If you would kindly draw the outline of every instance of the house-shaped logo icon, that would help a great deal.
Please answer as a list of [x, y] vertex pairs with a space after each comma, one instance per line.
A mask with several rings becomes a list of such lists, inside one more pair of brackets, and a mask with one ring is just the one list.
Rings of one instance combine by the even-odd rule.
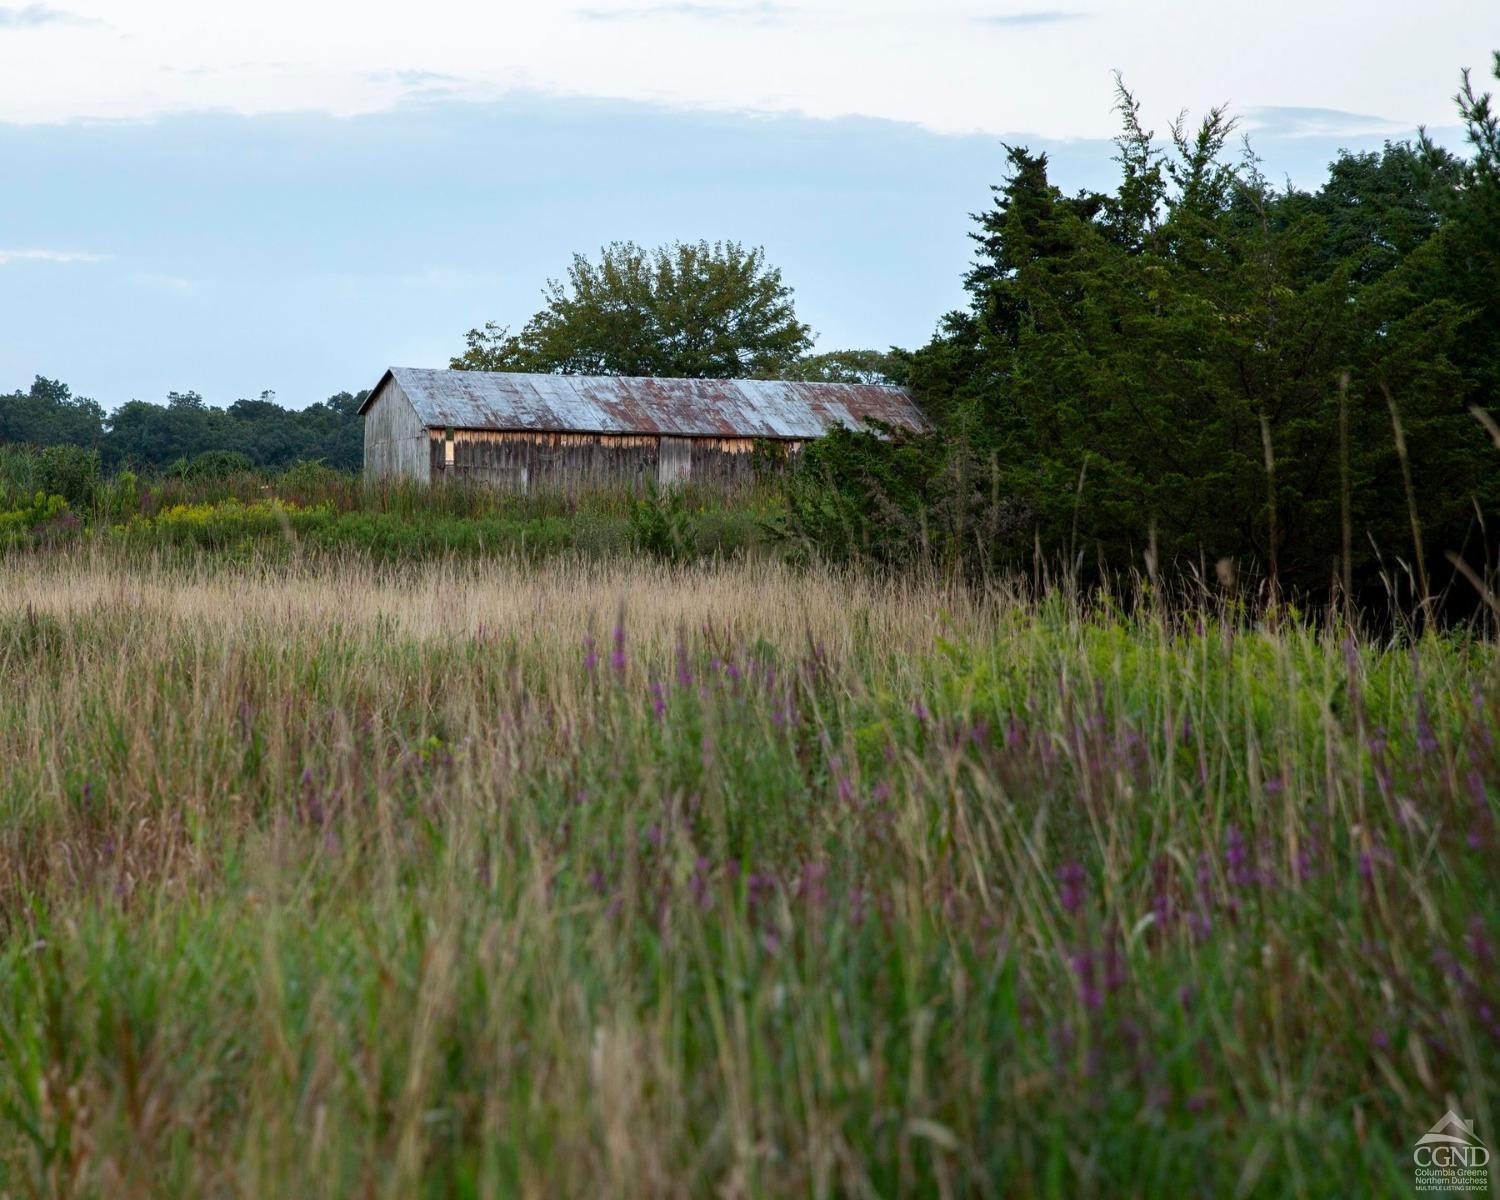
[[1417, 1145], [1437, 1145], [1482, 1146], [1483, 1142], [1474, 1134], [1474, 1124], [1473, 1120], [1465, 1121], [1450, 1110], [1425, 1134], [1417, 1140]]

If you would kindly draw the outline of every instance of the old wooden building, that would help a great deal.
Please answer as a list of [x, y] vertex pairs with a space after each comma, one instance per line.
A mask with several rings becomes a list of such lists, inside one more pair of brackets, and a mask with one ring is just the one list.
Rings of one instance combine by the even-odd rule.
[[924, 428], [924, 419], [903, 389], [883, 386], [773, 381], [592, 377], [393, 368], [386, 372], [362, 406], [366, 478], [431, 482], [446, 478], [468, 478], [522, 490], [697, 481], [730, 484], [750, 476], [755, 451], [791, 454], [837, 425], [860, 429], [870, 419], [895, 427]]

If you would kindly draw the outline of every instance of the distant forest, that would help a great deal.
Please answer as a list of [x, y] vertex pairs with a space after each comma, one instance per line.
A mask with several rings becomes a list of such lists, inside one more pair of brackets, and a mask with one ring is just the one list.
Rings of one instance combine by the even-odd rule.
[[108, 415], [96, 401], [74, 395], [64, 382], [38, 377], [27, 390], [0, 395], [0, 444], [71, 445], [98, 450], [102, 466], [108, 471], [124, 467], [164, 469], [211, 452], [235, 452], [257, 468], [277, 471], [299, 461], [318, 460], [341, 470], [357, 470], [362, 464], [362, 432], [358, 409], [368, 392], [343, 392], [298, 411], [276, 404], [272, 393], [237, 401], [225, 408], [212, 407], [196, 392], [170, 393], [165, 404], [132, 400]]

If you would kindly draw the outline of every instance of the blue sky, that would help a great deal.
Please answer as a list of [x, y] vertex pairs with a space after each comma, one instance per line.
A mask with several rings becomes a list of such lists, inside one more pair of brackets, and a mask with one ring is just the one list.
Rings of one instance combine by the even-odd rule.
[[[192, 50], [159, 44], [165, 34], [121, 36], [136, 6], [118, 3], [91, 10], [0, 6], [0, 53], [31, 40], [38, 59], [63, 51], [73, 77], [28, 90], [0, 72], [0, 345], [0, 391], [25, 384], [37, 373], [61, 378], [107, 405], [193, 387], [218, 404], [269, 389], [293, 406], [373, 383], [386, 364], [441, 365], [462, 347], [463, 330], [489, 319], [519, 325], [536, 307], [544, 279], [608, 240], [732, 239], [767, 247], [825, 348], [919, 344], [960, 297], [959, 279], [969, 259], [968, 218], [1001, 175], [1003, 139], [1048, 149], [1064, 187], [1107, 186], [1113, 177], [1108, 46], [1099, 49], [1066, 105], [1039, 93], [1035, 109], [1075, 114], [1030, 122], [1022, 102], [975, 130], [931, 107], [923, 61], [887, 82], [922, 94], [869, 99], [867, 116], [821, 103], [796, 74], [759, 99], [686, 78], [689, 95], [592, 95], [559, 79], [501, 76], [477, 82], [464, 64], [413, 50], [410, 68], [349, 66], [330, 50], [325, 82], [310, 81], [315, 56], [262, 77], [227, 63], [232, 38]], [[1486, 59], [1474, 34], [1422, 83], [1436, 102], [1361, 110], [1302, 102], [1340, 100], [1346, 93], [1269, 76], [1238, 108], [1269, 173], [1312, 185], [1339, 146], [1368, 147], [1445, 116], [1460, 64]], [[771, 46], [796, 40], [797, 6], [707, 4], [580, 7], [571, 16], [584, 38], [657, 28], [657, 49], [703, 50], [705, 37]], [[1069, 28], [1093, 24], [1082, 11], [969, 12], [966, 38], [1042, 34], [1061, 58], [1083, 57]], [[1192, 77], [1155, 78], [1125, 68], [1158, 128], [1202, 90]], [[120, 47], [163, 62], [109, 75]], [[139, 6], [160, 23], [165, 4]], [[174, 91], [183, 76], [205, 82]]]

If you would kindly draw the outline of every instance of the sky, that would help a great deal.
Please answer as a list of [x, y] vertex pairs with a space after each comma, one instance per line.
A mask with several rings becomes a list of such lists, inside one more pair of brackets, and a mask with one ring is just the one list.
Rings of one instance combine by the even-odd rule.
[[1003, 174], [1003, 141], [1047, 150], [1065, 189], [1110, 186], [1115, 70], [1143, 100], [1147, 123], [1164, 132], [1175, 114], [1227, 103], [1271, 176], [1314, 187], [1338, 148], [1369, 149], [1425, 126], [1457, 148], [1452, 99], [1462, 65], [1483, 71], [1500, 39], [1500, 8], [1490, 0], [1430, 0], [1419, 11], [1385, 0], [1261, 0], [1260, 4], [929, 1], [923, 4], [803, 0], [580, 0], [575, 4], [289, 0], [25, 0], [0, 9], [0, 392], [46, 374], [107, 405], [195, 388], [217, 404], [269, 390], [294, 407], [372, 384], [387, 364], [437, 366], [462, 349], [464, 331], [489, 319], [519, 327], [575, 251], [593, 252], [610, 240], [732, 239], [767, 248], [824, 349], [921, 344], [943, 312], [961, 303], [969, 218]]

